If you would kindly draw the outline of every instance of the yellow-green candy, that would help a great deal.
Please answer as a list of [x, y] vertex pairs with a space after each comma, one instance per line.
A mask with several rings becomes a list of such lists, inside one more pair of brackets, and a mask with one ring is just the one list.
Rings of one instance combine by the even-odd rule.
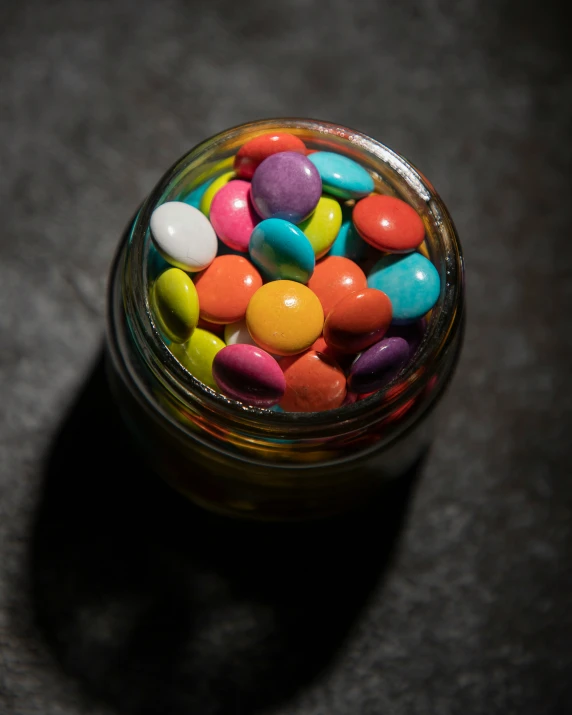
[[172, 353], [187, 370], [199, 380], [216, 391], [219, 391], [212, 374], [212, 366], [215, 355], [223, 348], [225, 347], [225, 343], [214, 334], [201, 328], [197, 328], [190, 339], [183, 345], [171, 345], [169, 348]]
[[235, 177], [235, 173], [232, 170], [221, 175], [211, 183], [203, 195], [200, 201], [199, 209], [205, 216], [209, 217], [211, 204], [216, 193], [225, 185]]
[[184, 343], [191, 337], [199, 319], [199, 303], [197, 291], [191, 279], [185, 272], [178, 268], [170, 268], [161, 274], [154, 283], [151, 290], [151, 304], [156, 321], [160, 330], [174, 343]]
[[332, 198], [326, 196], [322, 196], [311, 216], [299, 225], [299, 227], [309, 240], [315, 253], [315, 257], [319, 258], [326, 254], [336, 239], [342, 223], [342, 212], [341, 207], [338, 201]]

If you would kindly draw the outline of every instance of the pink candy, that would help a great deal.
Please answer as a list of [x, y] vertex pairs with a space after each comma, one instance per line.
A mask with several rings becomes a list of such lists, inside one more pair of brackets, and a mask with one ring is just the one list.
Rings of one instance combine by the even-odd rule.
[[248, 252], [249, 242], [253, 229], [260, 220], [252, 206], [250, 198], [250, 182], [239, 180], [232, 180], [224, 186], [215, 194], [210, 209], [210, 220], [215, 231], [220, 240], [230, 248], [244, 253]]

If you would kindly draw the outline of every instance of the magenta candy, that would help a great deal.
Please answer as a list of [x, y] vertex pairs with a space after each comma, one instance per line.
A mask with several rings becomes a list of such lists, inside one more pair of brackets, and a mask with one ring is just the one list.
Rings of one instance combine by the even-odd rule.
[[410, 350], [407, 341], [400, 337], [383, 338], [383, 339], [366, 350], [354, 361], [350, 370], [348, 385], [351, 392], [359, 394], [368, 393], [379, 389], [391, 381], [400, 370], [408, 362]]
[[283, 397], [286, 387], [286, 381], [283, 373], [277, 361], [267, 352], [256, 346], [245, 344], [233, 344], [225, 347], [216, 354], [213, 364], [213, 376], [222, 393], [233, 399], [240, 401], [252, 406], [268, 408], [278, 403]]
[[251, 197], [255, 209], [262, 218], [279, 218], [298, 224], [307, 218], [315, 209], [321, 196], [322, 182], [318, 171], [312, 162], [300, 153], [292, 152], [280, 152], [265, 159], [258, 167], [253, 175], [251, 187]]
[[251, 234], [255, 226], [260, 220], [253, 208], [250, 197], [250, 183], [242, 180], [232, 180], [220, 189], [213, 198], [210, 210], [210, 220], [219, 239], [227, 246], [235, 250], [247, 253]]

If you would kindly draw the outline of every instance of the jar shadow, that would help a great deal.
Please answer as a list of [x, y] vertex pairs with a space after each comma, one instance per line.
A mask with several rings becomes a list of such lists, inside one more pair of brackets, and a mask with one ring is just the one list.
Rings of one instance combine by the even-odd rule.
[[285, 700], [329, 665], [372, 590], [388, 568], [422, 460], [364, 510], [321, 521], [292, 524], [253, 523], [218, 517], [190, 504], [149, 471], [132, 446], [110, 395], [101, 356], [55, 438], [45, 465], [43, 492], [34, 522], [29, 563], [35, 621], [64, 671], [78, 680], [88, 698], [104, 701], [122, 713], [176, 715], [198, 711], [202, 715], [249, 714]]

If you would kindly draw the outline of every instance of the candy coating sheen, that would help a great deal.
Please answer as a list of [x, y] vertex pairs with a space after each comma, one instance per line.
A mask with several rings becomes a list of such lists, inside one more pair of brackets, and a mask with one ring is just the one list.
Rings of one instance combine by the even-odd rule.
[[343, 257], [335, 256], [328, 256], [318, 262], [307, 286], [317, 295], [321, 303], [326, 317], [335, 305], [348, 294], [367, 288], [367, 279], [360, 267], [352, 261]]
[[356, 353], [366, 349], [384, 336], [391, 322], [392, 314], [392, 308], [390, 300], [386, 294], [378, 290], [368, 288], [349, 294], [337, 303], [327, 316], [324, 326], [323, 335], [326, 342], [333, 349], [342, 353]]
[[360, 354], [351, 367], [348, 382], [349, 389], [355, 394], [366, 394], [379, 389], [391, 381], [408, 361], [410, 352], [407, 341], [399, 337], [384, 338]]
[[262, 349], [256, 346], [244, 344], [227, 345], [215, 357], [213, 363], [213, 376], [222, 393], [234, 399], [256, 407], [270, 407], [278, 403], [284, 394], [286, 383], [283, 373], [275, 359]]
[[377, 194], [366, 197], [357, 203], [353, 211], [353, 222], [360, 236], [368, 243], [378, 250], [396, 253], [406, 253], [414, 250], [424, 241], [425, 231], [423, 221], [415, 210], [404, 201], [395, 197]]
[[346, 378], [339, 366], [329, 357], [312, 349], [300, 355], [293, 356], [282, 359], [280, 366], [286, 379], [286, 389], [280, 405], [286, 412], [310, 412], [334, 409], [342, 405], [346, 396]]
[[353, 160], [340, 154], [320, 151], [312, 153], [308, 158], [317, 168], [321, 177], [324, 191], [342, 199], [360, 198], [369, 194], [374, 190], [374, 181], [365, 168]]
[[212, 367], [213, 361], [217, 353], [225, 347], [224, 342], [215, 335], [207, 331], [200, 328], [196, 328], [189, 341], [181, 345], [173, 344], [168, 348], [179, 361], [193, 376], [213, 390], [218, 391], [218, 387], [214, 379], [212, 372]]
[[412, 322], [422, 317], [435, 305], [440, 293], [440, 276], [434, 265], [420, 253], [415, 252], [405, 255], [385, 255], [375, 264], [368, 277], [368, 286], [382, 291], [388, 295], [393, 307], [393, 321], [398, 324]]
[[347, 258], [356, 262], [360, 262], [366, 258], [368, 250], [368, 246], [356, 230], [351, 217], [344, 219], [337, 235], [332, 245], [328, 254], [330, 256], [341, 256]]
[[309, 241], [300, 228], [283, 219], [272, 218], [261, 221], [254, 229], [251, 236], [249, 249], [251, 260], [264, 274], [268, 278], [272, 280], [281, 279], [297, 281], [301, 283], [306, 283], [314, 271], [315, 263], [314, 251]]
[[322, 184], [319, 173], [313, 163], [299, 152], [282, 152], [270, 156], [263, 161], [254, 172], [251, 185], [251, 197], [255, 209], [262, 219], [279, 218], [298, 224], [305, 220], [317, 206], [322, 192]]
[[233, 255], [225, 255], [216, 257], [209, 267], [194, 279], [200, 306], [200, 317], [212, 323], [224, 324], [236, 322], [245, 316], [248, 304], [252, 296], [262, 285], [262, 279], [259, 273], [249, 260], [243, 256]]
[[301, 139], [287, 132], [276, 132], [261, 135], [250, 140], [243, 145], [236, 154], [234, 161], [234, 169], [238, 177], [244, 179], [251, 179], [256, 169], [263, 160], [274, 154], [282, 152], [294, 152], [306, 155], [306, 148]]
[[341, 207], [338, 201], [326, 196], [322, 196], [319, 201], [314, 211], [309, 218], [302, 222], [299, 227], [310, 241], [316, 257], [318, 259], [325, 255], [329, 250], [334, 242], [340, 230], [342, 222], [342, 212]]
[[229, 171], [222, 174], [212, 181], [207, 188], [200, 201], [199, 210], [208, 218], [210, 215], [210, 210], [214, 197], [219, 190], [229, 182], [235, 178], [235, 174], [233, 171]]
[[209, 217], [216, 234], [223, 243], [230, 248], [242, 252], [248, 252], [250, 236], [255, 226], [260, 220], [251, 204], [250, 195], [250, 183], [242, 180], [231, 180], [216, 192], [211, 204]]
[[190, 277], [183, 271], [177, 268], [169, 268], [158, 277], [151, 289], [151, 305], [158, 327], [173, 343], [184, 343], [190, 338], [197, 325], [199, 314], [199, 302], [196, 289]]
[[297, 282], [286, 280], [277, 280], [264, 285], [254, 294], [247, 308], [246, 319], [248, 329], [255, 342], [268, 352], [284, 356], [300, 353], [310, 347], [321, 334], [324, 321], [323, 309], [317, 296], [307, 287]]

